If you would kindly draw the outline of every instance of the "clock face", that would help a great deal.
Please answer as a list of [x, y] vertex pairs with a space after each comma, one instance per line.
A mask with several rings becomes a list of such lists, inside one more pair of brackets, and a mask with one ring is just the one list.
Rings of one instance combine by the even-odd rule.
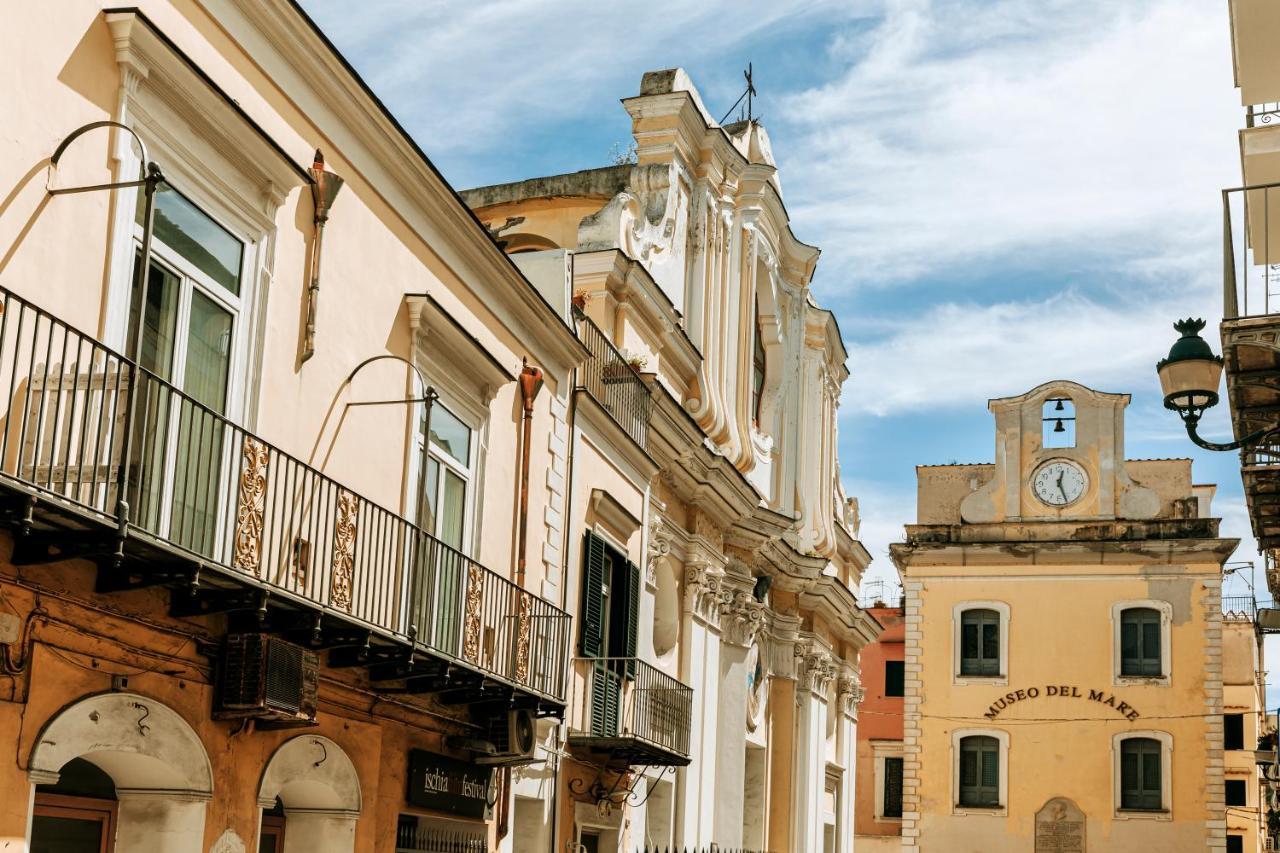
[[1060, 507], [1072, 504], [1084, 494], [1088, 484], [1087, 475], [1081, 467], [1067, 460], [1052, 460], [1043, 464], [1033, 475], [1032, 487], [1036, 497], [1047, 505]]

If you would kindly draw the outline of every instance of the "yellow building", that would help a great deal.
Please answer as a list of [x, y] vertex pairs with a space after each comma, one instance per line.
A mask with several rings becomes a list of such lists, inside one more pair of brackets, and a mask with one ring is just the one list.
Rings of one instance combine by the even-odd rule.
[[996, 423], [995, 464], [945, 465], [918, 469], [918, 518], [891, 552], [903, 580], [907, 608], [902, 847], [911, 850], [981, 853], [1007, 851], [1226, 851], [1223, 763], [1224, 703], [1222, 567], [1237, 541], [1221, 538], [1208, 510], [1213, 487], [1192, 485], [1190, 459], [1124, 460], [1124, 396], [1055, 380], [1022, 395], [990, 401]]

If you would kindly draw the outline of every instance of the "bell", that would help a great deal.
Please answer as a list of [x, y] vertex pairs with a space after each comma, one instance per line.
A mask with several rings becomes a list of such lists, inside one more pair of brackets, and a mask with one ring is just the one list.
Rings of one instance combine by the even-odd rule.
[[1058, 433], [1065, 432], [1065, 428], [1062, 419], [1057, 419], [1053, 432]]
[[1056, 402], [1055, 410], [1060, 412], [1065, 410], [1063, 403], [1065, 402], [1061, 399], [1058, 399]]

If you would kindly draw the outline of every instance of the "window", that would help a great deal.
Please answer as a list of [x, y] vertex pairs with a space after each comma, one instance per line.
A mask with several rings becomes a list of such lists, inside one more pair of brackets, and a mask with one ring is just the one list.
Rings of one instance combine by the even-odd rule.
[[760, 419], [760, 408], [765, 379], [766, 359], [759, 316], [759, 307], [757, 299], [755, 316], [756, 320], [753, 331], [752, 370], [752, 415], [754, 423], [758, 426]]
[[975, 735], [961, 738], [959, 754], [959, 805], [965, 807], [992, 808], [1000, 805], [1000, 743], [994, 736]]
[[884, 757], [883, 803], [881, 816], [888, 818], [902, 818], [903, 757]]
[[905, 695], [904, 686], [904, 661], [885, 661], [885, 681], [884, 696], [889, 697], [901, 697]]
[[1244, 715], [1239, 713], [1232, 713], [1223, 715], [1224, 729], [1224, 748], [1228, 750], [1244, 750]]
[[579, 646], [582, 657], [595, 659], [591, 676], [591, 733], [598, 736], [615, 736], [618, 729], [623, 681], [634, 677], [637, 645], [640, 590], [640, 571], [625, 555], [594, 532], [585, 533], [583, 564]]
[[1161, 613], [1153, 608], [1135, 607], [1125, 609], [1121, 615], [1121, 676], [1158, 677], [1164, 674], [1161, 648], [1162, 620]]
[[1228, 806], [1247, 806], [1247, 781], [1238, 779], [1227, 779], [1225, 782], [1225, 804]]
[[[438, 400], [430, 409], [430, 441], [425, 482], [423, 486], [424, 498], [419, 524], [427, 531], [454, 549], [466, 551], [466, 541], [468, 497], [472, 476], [472, 430]], [[417, 447], [420, 454], [426, 430], [426, 408], [418, 430]]]
[[961, 620], [961, 659], [960, 674], [967, 676], [1001, 676], [1000, 659], [1001, 644], [1000, 637], [1000, 616], [996, 611], [987, 609], [971, 609], [963, 612]]
[[[229, 414], [231, 376], [240, 338], [241, 279], [245, 245], [170, 185], [161, 184], [155, 196], [152, 256], [146, 277], [133, 275], [128, 317], [127, 354], [136, 355], [141, 366], [188, 397], [173, 396], [167, 387], [157, 382], [140, 389], [144, 407], [134, 424], [141, 465], [133, 498], [138, 521], [149, 531], [167, 536], [199, 553], [210, 553], [216, 533], [218, 466], [222, 463], [221, 434], [216, 416]], [[134, 266], [141, 262], [142, 197], [140, 192], [134, 226]]]
[[1243, 853], [1243, 836], [1237, 835], [1228, 835], [1226, 839], [1226, 853]]
[[1121, 741], [1120, 769], [1121, 781], [1121, 797], [1120, 808], [1128, 810], [1161, 810], [1163, 806], [1162, 768], [1163, 752], [1161, 743], [1157, 739], [1142, 737], [1130, 737]]

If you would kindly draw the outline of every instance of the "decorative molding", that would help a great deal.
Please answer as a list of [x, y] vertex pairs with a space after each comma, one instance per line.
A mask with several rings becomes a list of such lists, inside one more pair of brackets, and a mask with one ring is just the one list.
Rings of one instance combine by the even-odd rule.
[[719, 628], [723, 575], [715, 572], [710, 564], [694, 559], [687, 563], [685, 577], [685, 609], [711, 626]]
[[645, 564], [645, 580], [647, 585], [651, 587], [657, 587], [657, 564], [671, 553], [672, 537], [660, 514], [651, 506], [650, 513], [648, 543]]
[[483, 603], [483, 570], [475, 562], [468, 562], [467, 582], [464, 609], [464, 623], [463, 654], [466, 659], [474, 663], [480, 662], [482, 624], [481, 615]]
[[334, 606], [350, 611], [352, 602], [354, 563], [354, 557], [357, 533], [357, 519], [359, 500], [354, 493], [340, 489], [337, 503], [337, 517], [335, 521], [331, 585], [331, 599]]
[[795, 647], [795, 658], [796, 676], [799, 689], [819, 694], [825, 694], [830, 687], [837, 670], [835, 661], [829, 650], [815, 638], [810, 637], [799, 640]]
[[731, 589], [725, 586], [720, 595], [719, 610], [723, 641], [742, 646], [750, 647], [768, 626], [768, 608], [764, 603], [757, 601], [749, 591]]
[[270, 451], [266, 445], [249, 434], [244, 434], [242, 444], [242, 467], [239, 484], [234, 547], [232, 567], [257, 577], [261, 577], [262, 542], [267, 481]]
[[590, 507], [595, 516], [611, 528], [623, 543], [628, 542], [641, 526], [641, 521], [629, 511], [606, 490], [596, 488], [591, 491], [589, 502]]
[[853, 715], [856, 711], [856, 707], [865, 699], [865, 691], [857, 675], [849, 674], [839, 678], [837, 688], [837, 705], [843, 715]]
[[522, 590], [519, 595], [516, 647], [516, 680], [522, 683], [528, 683], [530, 656], [530, 636], [532, 617], [532, 595]]

